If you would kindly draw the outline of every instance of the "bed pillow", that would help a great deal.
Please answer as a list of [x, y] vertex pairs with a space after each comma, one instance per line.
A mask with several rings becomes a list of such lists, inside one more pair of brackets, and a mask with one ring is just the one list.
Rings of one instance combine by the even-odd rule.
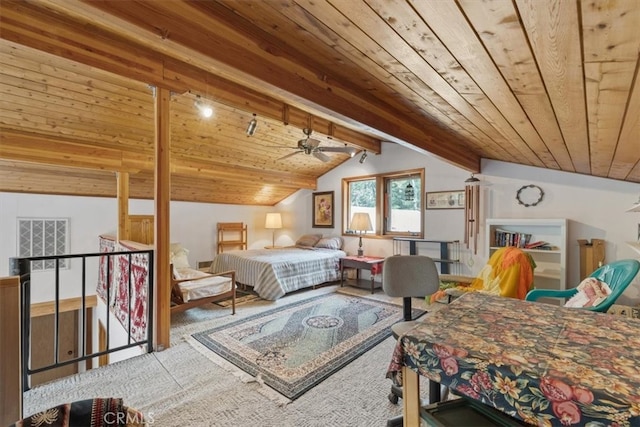
[[338, 236], [333, 237], [324, 237], [319, 240], [315, 245], [316, 248], [320, 248], [338, 250], [342, 248], [343, 244], [343, 239]]
[[300, 247], [305, 248], [314, 247], [318, 241], [322, 238], [322, 234], [305, 234], [298, 239], [295, 244], [296, 247]]
[[596, 306], [611, 294], [611, 290], [606, 283], [592, 277], [588, 277], [579, 284], [577, 288], [578, 292], [575, 294], [566, 302], [565, 307], [582, 308]]

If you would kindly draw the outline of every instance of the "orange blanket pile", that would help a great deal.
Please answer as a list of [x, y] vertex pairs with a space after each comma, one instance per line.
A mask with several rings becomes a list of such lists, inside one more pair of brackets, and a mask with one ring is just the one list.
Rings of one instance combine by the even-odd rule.
[[[536, 266], [534, 261], [529, 254], [515, 247], [503, 247], [494, 253], [475, 279], [468, 285], [462, 284], [453, 289], [459, 293], [473, 291], [480, 291], [511, 298], [524, 299], [526, 295], [533, 286], [533, 273]], [[430, 297], [432, 303], [442, 297], [452, 295], [451, 291], [442, 289]]]

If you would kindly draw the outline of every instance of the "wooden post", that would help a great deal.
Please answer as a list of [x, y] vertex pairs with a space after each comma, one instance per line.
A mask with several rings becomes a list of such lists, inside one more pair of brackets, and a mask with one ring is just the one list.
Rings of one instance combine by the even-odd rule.
[[402, 366], [403, 397], [403, 426], [408, 427], [416, 427], [420, 426], [420, 397], [419, 374], [406, 366]]
[[169, 231], [170, 219], [170, 102], [170, 90], [163, 88], [157, 88], [155, 95], [155, 220], [154, 244], [155, 248], [155, 309], [156, 324], [155, 329], [155, 350], [162, 350], [170, 346], [170, 274], [169, 269], [170, 261], [169, 257], [170, 235]]
[[129, 172], [117, 172], [117, 190], [118, 212], [118, 222], [117, 241], [126, 240], [130, 240], [130, 229], [128, 209], [129, 199]]
[[1, 356], [0, 361], [0, 425], [9, 425], [22, 418], [21, 345], [20, 335], [21, 327], [20, 314], [20, 280], [18, 276], [0, 278], [0, 352]]

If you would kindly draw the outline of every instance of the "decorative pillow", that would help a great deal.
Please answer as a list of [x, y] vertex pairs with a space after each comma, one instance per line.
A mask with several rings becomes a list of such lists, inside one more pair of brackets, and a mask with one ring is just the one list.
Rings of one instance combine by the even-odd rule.
[[178, 254], [171, 257], [170, 259], [175, 268], [190, 268], [189, 262], [188, 259], [187, 254], [186, 252], [182, 252]]
[[186, 268], [190, 267], [187, 255], [190, 252], [179, 243], [172, 243], [170, 247], [170, 263], [173, 264], [175, 269]]
[[300, 247], [312, 247], [322, 238], [322, 234], [307, 234], [302, 236], [296, 241], [295, 246]]
[[171, 243], [170, 246], [170, 253], [178, 253], [186, 249], [180, 244], [182, 243]]
[[341, 249], [343, 245], [343, 239], [338, 236], [334, 237], [324, 237], [319, 240], [315, 245], [316, 248], [321, 248], [337, 250]]
[[565, 307], [582, 308], [596, 306], [611, 294], [611, 290], [606, 283], [592, 277], [588, 277], [579, 284], [577, 288], [578, 292], [565, 303]]

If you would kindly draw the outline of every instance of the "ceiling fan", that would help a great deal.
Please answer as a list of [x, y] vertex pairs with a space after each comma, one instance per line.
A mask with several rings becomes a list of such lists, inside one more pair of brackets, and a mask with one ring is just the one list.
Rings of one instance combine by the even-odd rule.
[[[296, 150], [296, 151], [280, 158], [277, 160], [282, 160], [297, 154], [302, 153], [309, 155], [311, 155], [324, 162], [330, 161], [330, 157], [323, 153], [330, 152], [345, 153], [350, 155], [352, 157], [357, 152], [357, 148], [345, 146], [341, 147], [326, 147], [320, 146], [321, 141], [311, 138], [312, 129], [308, 128], [304, 128], [303, 131], [306, 137], [298, 141], [297, 147], [290, 147]], [[288, 147], [281, 147], [284, 148], [290, 148]]]

